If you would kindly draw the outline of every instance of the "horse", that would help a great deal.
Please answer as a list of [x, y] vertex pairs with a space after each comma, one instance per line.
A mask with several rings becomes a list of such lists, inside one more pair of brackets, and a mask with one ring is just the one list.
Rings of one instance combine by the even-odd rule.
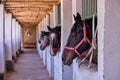
[[92, 37], [92, 19], [91, 22], [87, 21], [83, 20], [85, 21], [82, 20], [80, 15], [81, 14], [77, 13], [77, 16], [73, 15], [74, 16], [74, 20], [75, 22], [72, 27], [71, 30], [70, 34], [68, 38], [67, 43], [64, 47], [62, 54], [62, 61], [64, 65], [66, 65], [70, 66], [75, 58], [78, 57], [82, 59], [83, 59], [83, 56], [84, 58], [86, 54], [85, 51], [86, 51], [91, 47]]
[[41, 31], [40, 40], [39, 38], [40, 48], [41, 50], [45, 50], [45, 49], [49, 44], [50, 43], [49, 38], [49, 32]]
[[59, 50], [61, 42], [61, 26], [59, 26], [61, 25], [57, 26], [53, 28], [52, 28], [49, 26], [47, 26], [48, 29], [50, 33], [50, 42], [51, 52], [52, 50], [51, 55], [53, 56], [57, 55], [56, 54]]

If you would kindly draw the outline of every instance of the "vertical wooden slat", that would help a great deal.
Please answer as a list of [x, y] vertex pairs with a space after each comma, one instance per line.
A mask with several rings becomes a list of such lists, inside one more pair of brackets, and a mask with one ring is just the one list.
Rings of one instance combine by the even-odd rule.
[[90, 10], [92, 14], [92, 0], [90, 1], [90, 5], [91, 3]]
[[95, 13], [97, 13], [97, 0], [95, 0]]
[[86, 14], [86, 0], [84, 0], [84, 4], [85, 2], [84, 7], [85, 12], [84, 15], [85, 18]]
[[82, 0], [82, 17], [84, 17], [84, 0]]
[[97, 13], [97, 0], [82, 0], [82, 14], [83, 18], [90, 16], [91, 16], [96, 13]]
[[88, 0], [88, 15], [90, 15], [90, 0]]
[[57, 8], [58, 12], [58, 24], [61, 24], [61, 4], [60, 4], [57, 6], [58, 10]]
[[84, 17], [84, 0], [82, 0], [82, 17]]
[[86, 0], [86, 17], [88, 13], [88, 1]]
[[83, 18], [85, 14], [85, 11], [84, 8], [85, 10], [84, 5], [85, 5], [84, 0], [81, 1], [83, 2], [82, 6]]
[[50, 14], [48, 14], [49, 25], [50, 27]]

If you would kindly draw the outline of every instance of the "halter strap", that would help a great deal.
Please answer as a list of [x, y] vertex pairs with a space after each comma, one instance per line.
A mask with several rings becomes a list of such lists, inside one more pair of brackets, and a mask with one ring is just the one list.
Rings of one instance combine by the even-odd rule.
[[[42, 43], [43, 46], [47, 43], [49, 43], [49, 38], [47, 36], [45, 42]], [[47, 45], [48, 45], [49, 44], [47, 44]]]
[[55, 51], [59, 48], [59, 44], [56, 48], [52, 48], [53, 51]]
[[78, 56], [79, 57], [81, 58], [82, 56], [81, 55], [77, 50], [78, 46], [79, 48], [83, 42], [88, 42], [91, 47], [91, 42], [90, 41], [87, 37], [86, 29], [86, 25], [84, 21], [83, 23], [83, 32], [84, 36], [82, 40], [73, 48], [73, 47], [64, 46], [65, 49], [71, 50], [75, 52]]

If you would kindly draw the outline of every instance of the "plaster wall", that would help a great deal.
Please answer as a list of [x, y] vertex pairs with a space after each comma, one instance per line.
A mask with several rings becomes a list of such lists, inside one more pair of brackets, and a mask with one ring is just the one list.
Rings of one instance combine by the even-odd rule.
[[[24, 27], [24, 34], [23, 32], [24, 39], [24, 43], [36, 43], [36, 27], [30, 27], [32, 28], [28, 27]], [[32, 36], [28, 36], [27, 34], [27, 31], [30, 31], [31, 35]]]
[[[97, 13], [98, 17], [98, 80], [104, 80], [104, 25], [105, 21], [104, 23], [105, 8], [105, 0], [99, 0], [97, 1], [97, 5], [98, 15]], [[101, 6], [101, 4], [102, 4], [102, 5]]]
[[17, 52], [19, 48], [18, 45], [18, 38], [19, 40], [18, 36], [19, 38], [18, 34], [19, 30], [18, 32], [18, 22], [16, 20], [16, 28], [15, 26], [16, 30], [15, 28], [16, 34], [16, 50]]
[[5, 32], [4, 27], [4, 5], [2, 4], [0, 4], [0, 16], [1, 14], [0, 19], [0, 29], [1, 27], [0, 36], [0, 76], [2, 72], [3, 74], [5, 71], [5, 61], [4, 48], [4, 30]]
[[16, 21], [15, 19], [12, 19], [12, 47], [13, 55], [16, 59], [16, 32], [15, 34], [16, 27], [16, 23], [15, 25]]
[[120, 44], [119, 46], [120, 40], [120, 17], [119, 15], [120, 11], [120, 7], [119, 9], [120, 5], [120, 0], [114, 0], [116, 1], [110, 0], [104, 0], [105, 4], [105, 8], [104, 23], [104, 51], [103, 55], [104, 57], [104, 80], [120, 80], [120, 75], [119, 77], [120, 71], [120, 60], [119, 62], [120, 56]]
[[[62, 27], [61, 32], [61, 51], [63, 51], [64, 45], [66, 44], [68, 36], [69, 36], [70, 30], [72, 26], [72, 0], [61, 0], [61, 29]], [[62, 80], [72, 80], [73, 78], [73, 71], [72, 66], [68, 67], [69, 66], [61, 65], [63, 66], [62, 71]], [[60, 56], [62, 56], [62, 52], [61, 52]]]
[[5, 13], [5, 50], [6, 60], [12, 60], [12, 14], [11, 13], [7, 14], [9, 13]]

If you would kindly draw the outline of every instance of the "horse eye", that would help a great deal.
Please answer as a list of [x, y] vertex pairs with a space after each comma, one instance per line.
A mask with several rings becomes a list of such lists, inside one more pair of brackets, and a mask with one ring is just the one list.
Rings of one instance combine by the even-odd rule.
[[72, 37], [76, 36], [75, 35], [75, 33], [71, 34]]

